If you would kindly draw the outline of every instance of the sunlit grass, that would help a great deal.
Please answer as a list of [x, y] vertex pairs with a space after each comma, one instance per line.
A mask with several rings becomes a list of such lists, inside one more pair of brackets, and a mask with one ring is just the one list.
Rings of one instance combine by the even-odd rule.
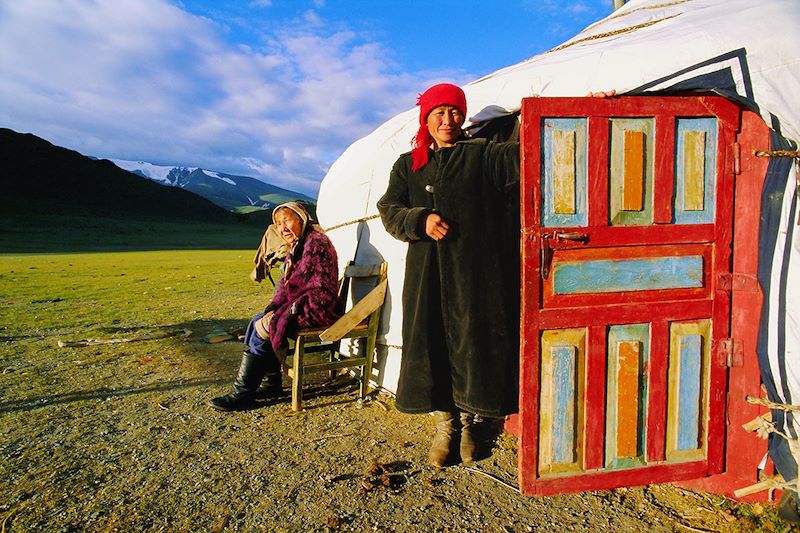
[[202, 251], [172, 251], [56, 254], [0, 255], [0, 337], [8, 338], [49, 336], [55, 334], [71, 337], [94, 336], [111, 328], [153, 327], [212, 321], [243, 321], [264, 307], [271, 295], [272, 288], [269, 283], [257, 285], [248, 278], [251, 267], [252, 250], [208, 250]]

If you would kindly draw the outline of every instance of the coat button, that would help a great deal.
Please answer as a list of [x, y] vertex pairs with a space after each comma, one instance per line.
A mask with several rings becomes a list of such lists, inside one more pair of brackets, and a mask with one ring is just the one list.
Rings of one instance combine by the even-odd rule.
[[430, 193], [433, 193], [434, 189], [432, 185], [429, 184], [425, 186], [425, 190]]

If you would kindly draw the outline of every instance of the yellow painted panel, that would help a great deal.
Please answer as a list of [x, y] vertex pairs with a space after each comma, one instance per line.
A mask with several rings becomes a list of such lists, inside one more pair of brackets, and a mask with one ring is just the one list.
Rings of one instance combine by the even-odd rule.
[[575, 167], [575, 132], [571, 130], [554, 130], [552, 134], [553, 180], [553, 197], [554, 214], [575, 214], [576, 210], [575, 201], [576, 176]]
[[705, 157], [706, 131], [686, 131], [684, 135], [684, 188], [683, 207], [685, 211], [704, 211], [704, 179]]
[[624, 147], [623, 194], [622, 209], [626, 211], [643, 211], [644, 166], [645, 149], [644, 142], [644, 131], [625, 130], [624, 135]]

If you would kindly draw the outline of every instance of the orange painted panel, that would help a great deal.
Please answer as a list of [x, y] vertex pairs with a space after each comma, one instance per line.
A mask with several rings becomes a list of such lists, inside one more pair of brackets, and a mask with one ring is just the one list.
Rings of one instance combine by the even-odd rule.
[[638, 455], [637, 446], [638, 435], [639, 375], [639, 366], [641, 345], [640, 341], [620, 341], [618, 345], [619, 368], [617, 378], [617, 445], [616, 452], [617, 457], [634, 457]]
[[623, 182], [623, 197], [622, 208], [626, 211], [643, 211], [644, 163], [644, 131], [625, 130], [624, 135], [624, 159]]

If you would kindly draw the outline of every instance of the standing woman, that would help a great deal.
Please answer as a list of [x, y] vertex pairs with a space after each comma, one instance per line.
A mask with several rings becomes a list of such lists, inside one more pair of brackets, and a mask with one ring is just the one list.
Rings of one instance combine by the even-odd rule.
[[[457, 447], [462, 461], [471, 462], [477, 455], [474, 427], [475, 416], [500, 417], [517, 411], [519, 331], [519, 220], [518, 216], [519, 144], [465, 138], [461, 129], [466, 117], [466, 98], [461, 88], [450, 84], [437, 84], [429, 88], [418, 98], [420, 127], [412, 142], [412, 151], [401, 155], [392, 168], [387, 191], [377, 203], [385, 228], [393, 237], [408, 243], [403, 297], [403, 346], [396, 405], [400, 411], [408, 413], [434, 412], [437, 430], [429, 454], [429, 464], [438, 468], [448, 463]], [[460, 438], [454, 438], [460, 428]]]
[[244, 351], [238, 374], [231, 393], [209, 400], [210, 407], [223, 411], [241, 410], [253, 407], [257, 398], [268, 399], [282, 395], [282, 366], [285, 360], [289, 338], [295, 336], [299, 329], [328, 326], [339, 317], [341, 309], [338, 293], [338, 265], [336, 252], [331, 242], [318, 226], [311, 224], [306, 209], [297, 202], [287, 202], [275, 208], [271, 216], [278, 232], [289, 247], [283, 267], [284, 272], [273, 297], [266, 309], [251, 319], [245, 334], [245, 344], [249, 347]]

